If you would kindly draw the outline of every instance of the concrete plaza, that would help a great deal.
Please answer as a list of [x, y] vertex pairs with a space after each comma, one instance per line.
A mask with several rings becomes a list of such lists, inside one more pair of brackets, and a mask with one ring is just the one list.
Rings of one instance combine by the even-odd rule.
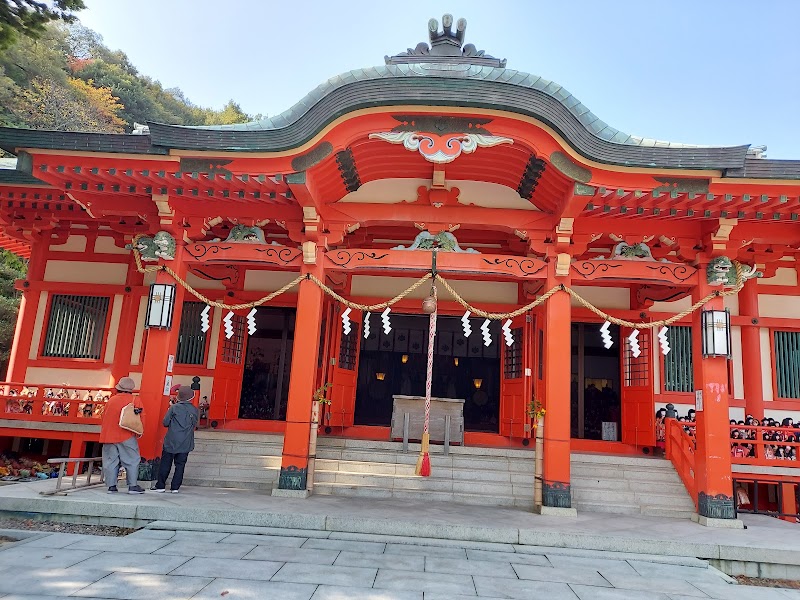
[[710, 529], [686, 520], [579, 512], [578, 518], [541, 516], [517, 509], [465, 505], [313, 496], [306, 499], [282, 498], [251, 490], [184, 487], [179, 494], [105, 494], [105, 488], [92, 488], [60, 496], [41, 496], [54, 482], [49, 481], [0, 487], [0, 513], [50, 518], [55, 515], [74, 521], [145, 527], [124, 538], [63, 534], [36, 534], [0, 551], [0, 593], [9, 598], [25, 597], [158, 598], [300, 598], [377, 599], [539, 598], [595, 600], [716, 598], [728, 600], [800, 598], [800, 591], [738, 586], [711, 565], [751, 575], [779, 578], [794, 576], [800, 564], [800, 548], [796, 525], [761, 516], [744, 516], [747, 529]]

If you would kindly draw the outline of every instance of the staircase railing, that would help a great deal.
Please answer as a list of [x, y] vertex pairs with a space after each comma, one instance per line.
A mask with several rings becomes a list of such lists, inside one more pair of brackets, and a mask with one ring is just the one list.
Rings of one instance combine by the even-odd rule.
[[695, 458], [696, 442], [694, 436], [694, 427], [671, 418], [666, 420], [665, 443], [665, 450], [667, 458], [673, 463], [687, 491], [697, 507], [698, 496], [697, 487], [695, 476]]

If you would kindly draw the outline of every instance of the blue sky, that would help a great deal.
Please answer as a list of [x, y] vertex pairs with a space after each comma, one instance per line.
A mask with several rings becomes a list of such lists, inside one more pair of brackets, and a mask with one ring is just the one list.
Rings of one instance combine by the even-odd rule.
[[800, 158], [800, 38], [796, 35], [800, 14], [799, 0], [561, 0], [486, 0], [320, 1], [226, 0], [85, 0], [88, 8], [79, 15], [83, 23], [100, 33], [109, 47], [125, 51], [140, 71], [160, 81], [166, 87], [179, 87], [196, 104], [218, 108], [233, 98], [248, 112], [274, 115], [288, 108], [325, 79], [351, 69], [382, 64], [385, 57], [427, 40], [427, 19], [449, 12], [468, 21], [466, 41], [496, 57], [508, 59], [508, 68], [534, 73], [562, 84], [603, 120], [626, 133], [679, 142], [716, 145], [767, 144], [769, 158]]

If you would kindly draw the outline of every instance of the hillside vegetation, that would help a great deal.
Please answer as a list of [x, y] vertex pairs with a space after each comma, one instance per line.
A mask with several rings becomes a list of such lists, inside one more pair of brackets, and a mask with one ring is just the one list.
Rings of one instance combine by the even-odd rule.
[[23, 35], [16, 36], [10, 46], [0, 52], [0, 125], [41, 129], [119, 133], [132, 130], [134, 123], [153, 121], [181, 125], [215, 125], [245, 122], [254, 118], [243, 112], [238, 104], [232, 100], [220, 110], [196, 106], [178, 88], [166, 88], [159, 82], [139, 72], [124, 52], [111, 50], [104, 45], [100, 35], [79, 23], [50, 23], [36, 38]]

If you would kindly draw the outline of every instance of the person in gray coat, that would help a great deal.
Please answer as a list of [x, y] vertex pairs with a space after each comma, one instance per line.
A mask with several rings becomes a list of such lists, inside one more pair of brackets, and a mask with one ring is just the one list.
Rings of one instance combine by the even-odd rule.
[[189, 386], [181, 386], [177, 393], [177, 402], [170, 406], [163, 421], [163, 425], [168, 428], [163, 444], [160, 466], [155, 491], [161, 493], [165, 492], [166, 482], [172, 468], [173, 460], [175, 465], [175, 471], [171, 481], [171, 492], [177, 494], [182, 483], [185, 467], [189, 454], [194, 448], [194, 432], [199, 420], [199, 411], [191, 402], [194, 396], [194, 392]]

